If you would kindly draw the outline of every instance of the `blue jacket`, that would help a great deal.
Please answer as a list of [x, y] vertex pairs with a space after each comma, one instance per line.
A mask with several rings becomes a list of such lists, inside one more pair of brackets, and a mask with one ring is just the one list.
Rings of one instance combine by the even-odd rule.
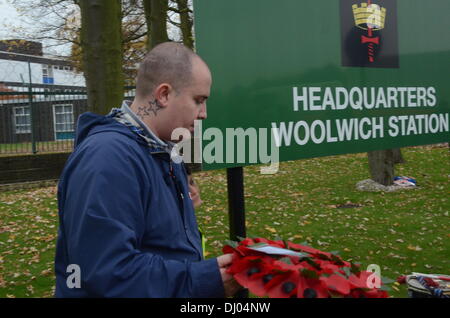
[[[182, 166], [171, 161], [168, 153], [153, 149], [138, 135], [111, 117], [85, 113], [79, 117], [74, 151], [68, 160], [62, 173], [58, 187], [59, 228], [55, 261], [56, 283], [55, 297], [224, 297], [224, 289], [216, 259], [203, 260], [201, 241], [192, 204], [189, 197], [185, 171]], [[80, 269], [81, 288], [68, 288], [67, 279], [73, 280], [72, 271], [67, 271], [69, 264], [77, 264]]]

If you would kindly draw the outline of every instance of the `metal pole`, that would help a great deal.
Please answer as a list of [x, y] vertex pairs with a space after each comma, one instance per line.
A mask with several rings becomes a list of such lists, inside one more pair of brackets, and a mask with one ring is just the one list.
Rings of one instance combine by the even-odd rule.
[[[239, 237], [246, 237], [245, 212], [244, 187], [243, 178], [243, 167], [237, 167], [235, 168], [228, 168], [227, 171], [228, 200], [229, 206], [229, 215], [230, 237], [231, 240], [237, 241]], [[234, 298], [248, 298], [248, 290], [244, 289], [236, 294]]]
[[245, 216], [244, 187], [243, 182], [243, 167], [238, 167], [234, 168], [227, 168], [228, 193], [229, 213], [230, 239], [236, 241], [238, 240], [238, 236], [241, 237], [246, 237]]
[[35, 154], [37, 153], [35, 135], [34, 127], [33, 114], [33, 105], [32, 98], [33, 100], [32, 91], [32, 81], [31, 64], [29, 60], [28, 61], [29, 81], [29, 87], [28, 94], [29, 98], [30, 116], [30, 123], [31, 135], [32, 149], [32, 153]]

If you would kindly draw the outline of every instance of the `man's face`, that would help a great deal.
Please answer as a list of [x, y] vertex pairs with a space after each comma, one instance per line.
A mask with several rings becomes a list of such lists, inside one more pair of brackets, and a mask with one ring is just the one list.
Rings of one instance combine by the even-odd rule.
[[200, 59], [196, 58], [192, 61], [192, 77], [191, 82], [177, 91], [173, 91], [169, 99], [169, 106], [171, 119], [172, 119], [170, 124], [172, 131], [177, 128], [184, 128], [189, 130], [192, 134], [194, 131], [194, 121], [206, 119], [207, 115], [206, 102], [210, 94], [210, 90], [212, 81], [210, 72], [207, 66]]

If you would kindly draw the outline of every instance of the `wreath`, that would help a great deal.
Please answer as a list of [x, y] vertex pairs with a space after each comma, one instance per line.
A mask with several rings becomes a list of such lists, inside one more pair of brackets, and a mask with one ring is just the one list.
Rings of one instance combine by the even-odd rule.
[[241, 285], [255, 295], [260, 297], [281, 298], [325, 298], [334, 297], [357, 298], [388, 298], [388, 287], [384, 285], [381, 278], [371, 271], [362, 270], [359, 264], [345, 261], [335, 253], [324, 252], [309, 246], [281, 240], [274, 241], [263, 238], [244, 238], [239, 243], [230, 241], [223, 248], [223, 253], [233, 253], [233, 260], [227, 271]]

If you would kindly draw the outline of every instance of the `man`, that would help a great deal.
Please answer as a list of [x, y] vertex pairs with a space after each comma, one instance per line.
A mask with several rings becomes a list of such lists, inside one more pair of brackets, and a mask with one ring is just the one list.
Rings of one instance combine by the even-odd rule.
[[[173, 145], [171, 138], [172, 131], [177, 128], [194, 129], [194, 120], [206, 119], [206, 101], [210, 95], [211, 74], [205, 62], [196, 54], [182, 45], [174, 43], [163, 43], [151, 50], [140, 66], [137, 79], [136, 97], [131, 105], [124, 102], [121, 109], [114, 109], [108, 116], [100, 116], [90, 113], [82, 114], [78, 120], [74, 151], [65, 166], [58, 187], [58, 202], [60, 223], [55, 263], [57, 297], [220, 297], [233, 295], [239, 288], [230, 275], [225, 272], [231, 261], [230, 254], [213, 259], [203, 260], [200, 236], [192, 204], [188, 194], [187, 177], [182, 165], [174, 163], [169, 156]], [[76, 284], [76, 274], [73, 268], [79, 268], [79, 285]]]

